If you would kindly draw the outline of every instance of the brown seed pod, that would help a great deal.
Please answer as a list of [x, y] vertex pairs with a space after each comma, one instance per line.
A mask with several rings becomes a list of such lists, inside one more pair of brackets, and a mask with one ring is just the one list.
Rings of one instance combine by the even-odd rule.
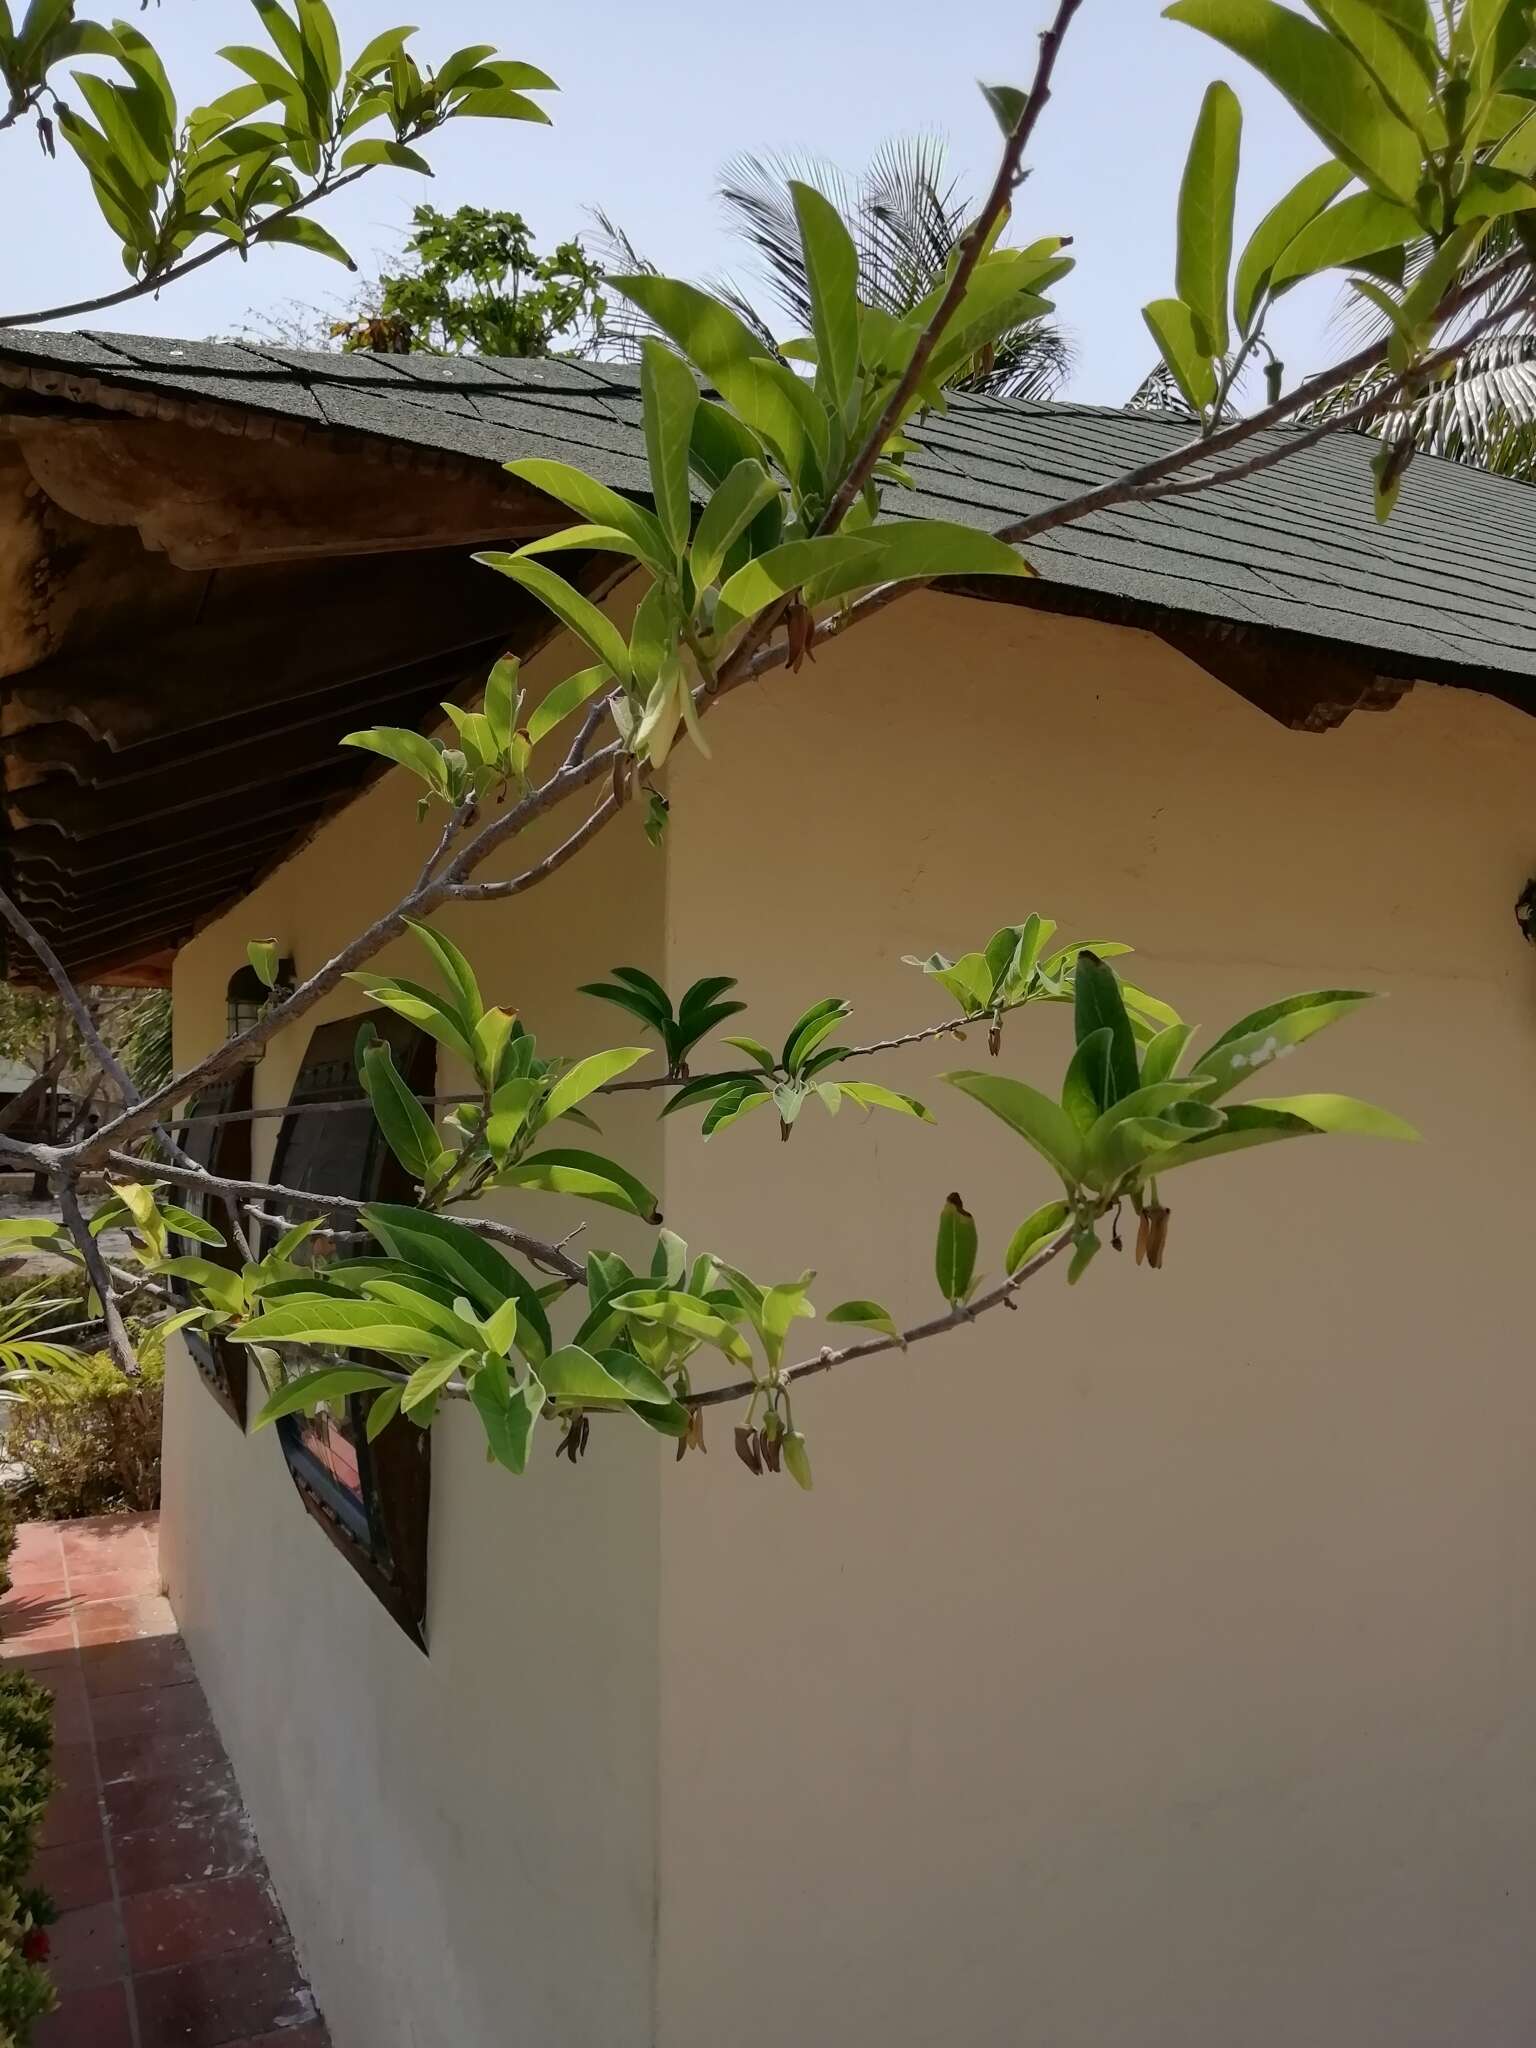
[[736, 1425], [734, 1432], [736, 1455], [754, 1476], [762, 1476], [763, 1465], [757, 1430], [743, 1425]]

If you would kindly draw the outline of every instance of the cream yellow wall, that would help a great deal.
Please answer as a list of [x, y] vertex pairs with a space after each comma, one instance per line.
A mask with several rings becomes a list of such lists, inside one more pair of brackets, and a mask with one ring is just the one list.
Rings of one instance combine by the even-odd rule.
[[[656, 1717], [658, 1465], [647, 1444], [613, 1439], [599, 1484], [543, 1459], [524, 1485], [504, 1486], [463, 1414], [434, 1431], [427, 1658], [412, 1646], [303, 1511], [272, 1431], [245, 1441], [184, 1364], [168, 1385], [162, 1553], [171, 1595], [338, 2048], [433, 2048], [513, 2040], [598, 2042], [632, 2048], [652, 2040]], [[413, 798], [394, 777], [356, 803], [239, 909], [200, 935], [178, 958], [173, 1002], [182, 1063], [224, 1035], [224, 988], [250, 937], [274, 937], [307, 973], [398, 897], [432, 846], [436, 825], [416, 825]], [[441, 913], [434, 921], [472, 946], [487, 998], [521, 1007], [552, 1042], [590, 1050], [603, 1041], [603, 1013], [573, 988], [618, 959], [660, 966], [663, 862], [615, 839], [499, 915]], [[356, 987], [334, 994], [255, 1070], [257, 1107], [286, 1102], [311, 1026], [370, 1008]], [[661, 1145], [650, 1119], [618, 1111], [608, 1125], [634, 1170], [658, 1178]], [[557, 645], [530, 672], [534, 691], [576, 663]], [[375, 963], [420, 977], [421, 954], [409, 939]], [[277, 1124], [256, 1124], [258, 1169], [269, 1158]], [[529, 1195], [525, 1212], [551, 1224], [563, 1207]], [[593, 1929], [600, 1930], [603, 1967], [592, 1968]], [[445, 1054], [440, 1085], [462, 1085]], [[513, 872], [510, 853], [483, 873]]]
[[[606, 1435], [583, 1469], [503, 1478], [452, 1423], [435, 1446], [430, 1660], [413, 1653], [301, 1513], [273, 1443], [241, 1440], [187, 1373], [169, 1404], [166, 1513], [173, 1590], [340, 2048], [835, 2043], [911, 2048], [939, 2039], [1027, 2048], [1426, 2048], [1527, 2042], [1536, 2024], [1526, 1885], [1536, 1817], [1536, 1394], [1525, 1354], [1526, 1157], [1536, 1124], [1536, 975], [1509, 908], [1532, 865], [1536, 725], [1479, 697], [1430, 689], [1324, 737], [1289, 735], [1151, 638], [938, 597], [899, 607], [800, 675], [744, 694], [711, 722], [714, 762], [679, 756], [665, 860], [625, 821], [545, 889], [461, 926], [496, 992], [520, 994], [537, 954], [536, 1021], [575, 1051], [599, 1042], [608, 1020], [569, 988], [616, 961], [738, 975], [765, 1038], [814, 996], [847, 993], [871, 1033], [929, 1022], [943, 1001], [899, 956], [961, 948], [1036, 907], [1076, 935], [1131, 938], [1141, 979], [1210, 1025], [1295, 987], [1364, 983], [1392, 999], [1297, 1057], [1284, 1083], [1357, 1089], [1419, 1122], [1423, 1146], [1304, 1145], [1179, 1176], [1168, 1268], [1154, 1276], [1106, 1253], [1074, 1294], [1052, 1273], [1008, 1316], [949, 1342], [809, 1384], [797, 1406], [818, 1473], [812, 1496], [745, 1475], [717, 1415], [707, 1459]], [[934, 1103], [938, 1127], [810, 1113], [787, 1148], [762, 1117], [701, 1146], [685, 1118], [609, 1131], [662, 1186], [669, 1223], [760, 1273], [819, 1268], [818, 1301], [871, 1292], [912, 1313], [933, 1305], [932, 1226], [945, 1191], [960, 1188], [981, 1224], [985, 1266], [1048, 1188], [1025, 1149], [932, 1075], [986, 1057], [978, 1038], [879, 1068]], [[208, 1042], [246, 935], [275, 935], [307, 966], [394, 890], [416, 848], [407, 792], [387, 783], [181, 958], [176, 993], [183, 1052]], [[1035, 1079], [1060, 1075], [1066, 1018], [1013, 1019], [1001, 1063]], [[284, 1099], [299, 1047], [258, 1071], [259, 1100]], [[509, 1733], [572, 1765], [517, 1766]]]

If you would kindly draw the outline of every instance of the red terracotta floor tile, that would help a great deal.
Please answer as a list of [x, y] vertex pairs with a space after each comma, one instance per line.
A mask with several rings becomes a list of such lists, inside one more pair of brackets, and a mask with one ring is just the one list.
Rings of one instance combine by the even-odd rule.
[[135, 1978], [141, 2048], [222, 2048], [269, 2032], [291, 2029], [314, 2016], [313, 2000], [290, 1947], [245, 1950]]
[[25, 1523], [18, 1528], [15, 1547], [10, 1558], [13, 1576], [18, 1568], [32, 1568], [45, 1564], [54, 1568], [55, 1575], [62, 1573], [63, 1543], [56, 1527], [41, 1523]]
[[124, 1902], [123, 1912], [131, 1969], [136, 1974], [211, 1958], [233, 1950], [259, 1945], [272, 1946], [286, 1939], [286, 1929], [263, 1871], [223, 1879], [137, 1894]]
[[96, 1758], [102, 1782], [108, 1784], [127, 1779], [140, 1784], [165, 1776], [216, 1772], [228, 1767], [223, 1748], [210, 1719], [205, 1716], [202, 1727], [186, 1731], [166, 1730], [155, 1727], [139, 1732], [107, 1736], [97, 1733]]
[[87, 1646], [79, 1655], [87, 1692], [94, 1697], [193, 1682], [195, 1676], [190, 1658], [178, 1637], [163, 1637]]
[[70, 1570], [68, 1588], [71, 1599], [77, 1604], [101, 1600], [160, 1594], [159, 1569], [147, 1559], [142, 1565], [131, 1569], [120, 1566], [101, 1570]]
[[96, 1836], [38, 1852], [28, 1881], [48, 1891], [60, 1913], [75, 1908], [99, 1905], [112, 1900], [113, 1889], [104, 1836], [98, 1827]]
[[154, 1830], [113, 1837], [113, 1855], [119, 1891], [125, 1901], [142, 1892], [230, 1877], [258, 1869], [261, 1857], [247, 1821], [241, 1816], [218, 1819], [192, 1820]]
[[39, 1837], [39, 1848], [43, 1850], [67, 1846], [100, 1837], [102, 1824], [101, 1807], [94, 1789], [84, 1788], [70, 1793], [57, 1792], [50, 1802]]
[[199, 1686], [183, 1684], [103, 1695], [88, 1703], [97, 1740], [122, 1736], [189, 1732], [212, 1727], [208, 1708]]
[[126, 1952], [121, 1917], [114, 1901], [62, 1912], [49, 1930], [49, 1971], [61, 1993], [120, 1979], [126, 1972]]
[[239, 1789], [227, 1763], [222, 1769], [207, 1771], [193, 1767], [151, 1778], [114, 1780], [102, 1787], [102, 1800], [114, 1837], [155, 1829], [176, 1828], [196, 1819], [204, 1821], [237, 1816], [241, 1810]]
[[172, 1635], [176, 1633], [175, 1621], [168, 1601], [161, 1596], [140, 1595], [95, 1601], [76, 1610], [76, 1626], [80, 1645]]
[[23, 1530], [18, 1587], [0, 1603], [0, 1657], [37, 1676], [55, 1695], [57, 1791], [49, 1807], [33, 1877], [52, 1892], [61, 1915], [50, 1933], [60, 2008], [34, 2031], [34, 2048], [329, 2048], [224, 1752], [167, 1602], [159, 1596], [155, 1517], [102, 1517], [86, 1523]]
[[61, 1995], [58, 2009], [35, 2026], [32, 2037], [32, 2048], [134, 2048], [126, 1984], [116, 1983]]

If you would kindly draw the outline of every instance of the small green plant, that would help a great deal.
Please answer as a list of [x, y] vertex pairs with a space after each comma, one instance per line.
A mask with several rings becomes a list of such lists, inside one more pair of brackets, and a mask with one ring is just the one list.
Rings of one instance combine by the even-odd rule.
[[[53, 1782], [51, 1768], [53, 1721], [51, 1693], [20, 1670], [0, 1670], [0, 2048], [19, 2048], [28, 2040], [33, 2022], [53, 2009], [57, 1998], [43, 1964], [50, 1947], [45, 1929], [56, 1915], [46, 1892], [24, 1884], [33, 1862]], [[8, 1562], [16, 1541], [15, 1516], [8, 1497], [0, 1496], [0, 1577], [9, 1586]]]
[[141, 1331], [138, 1342], [139, 1377], [126, 1379], [105, 1351], [86, 1355], [57, 1348], [59, 1356], [19, 1371], [11, 1380], [7, 1443], [10, 1457], [22, 1468], [21, 1494], [29, 1513], [43, 1519], [64, 1519], [121, 1510], [144, 1511], [159, 1506], [164, 1364], [164, 1327]]
[[866, 1110], [879, 1108], [933, 1122], [931, 1114], [920, 1101], [874, 1082], [833, 1081], [823, 1078], [829, 1068], [853, 1056], [853, 1047], [825, 1042], [852, 1011], [845, 998], [828, 997], [810, 1006], [790, 1027], [778, 1056], [757, 1039], [744, 1035], [727, 1037], [726, 1042], [749, 1055], [755, 1068], [699, 1077], [680, 1088], [666, 1106], [665, 1115], [695, 1100], [709, 1103], [701, 1129], [706, 1138], [771, 1102], [778, 1112], [781, 1137], [786, 1141], [804, 1105], [814, 1096], [834, 1116], [846, 1099]]
[[672, 1000], [663, 986], [643, 970], [632, 966], [612, 967], [613, 982], [583, 984], [579, 991], [626, 1009], [659, 1035], [666, 1055], [668, 1080], [687, 1080], [689, 1055], [709, 1032], [726, 1019], [743, 1011], [747, 1005], [737, 1000], [719, 1000], [738, 984], [733, 976], [712, 976], [694, 982], [684, 993], [674, 1012]]

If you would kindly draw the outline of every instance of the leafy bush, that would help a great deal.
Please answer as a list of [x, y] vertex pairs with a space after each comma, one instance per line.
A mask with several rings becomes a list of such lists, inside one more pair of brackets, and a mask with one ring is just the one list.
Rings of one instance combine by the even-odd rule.
[[105, 1351], [76, 1359], [67, 1357], [18, 1383], [6, 1437], [10, 1455], [26, 1474], [21, 1488], [28, 1513], [46, 1519], [63, 1519], [119, 1510], [148, 1510], [159, 1505], [164, 1365], [163, 1341], [145, 1334], [139, 1344], [141, 1377], [126, 1380]]
[[[0, 2048], [22, 2048], [35, 2020], [53, 2009], [57, 1997], [42, 1964], [49, 1950], [45, 1928], [55, 1915], [47, 1895], [22, 1883], [32, 1865], [53, 1782], [50, 1766], [53, 1739], [51, 1694], [22, 1671], [0, 1671]], [[0, 1496], [0, 1576], [9, 1584], [8, 1562], [16, 1540], [15, 1516], [9, 1501]]]

